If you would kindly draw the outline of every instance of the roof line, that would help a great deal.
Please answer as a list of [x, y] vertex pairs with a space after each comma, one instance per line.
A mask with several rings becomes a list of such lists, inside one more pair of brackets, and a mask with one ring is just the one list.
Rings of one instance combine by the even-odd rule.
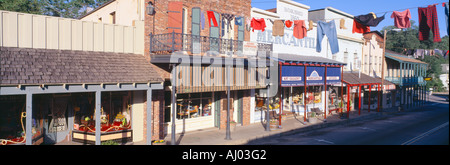
[[98, 7], [89, 12], [84, 15], [83, 15], [76, 19], [81, 19], [93, 13], [106, 6], [110, 4], [115, 1], [117, 0], [111, 0], [107, 2], [106, 2]]

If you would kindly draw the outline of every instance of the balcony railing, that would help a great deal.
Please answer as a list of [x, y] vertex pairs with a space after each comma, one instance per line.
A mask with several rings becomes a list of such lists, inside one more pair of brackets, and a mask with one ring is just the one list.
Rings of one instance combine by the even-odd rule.
[[385, 77], [386, 80], [396, 84], [402, 85], [415, 84], [423, 84], [424, 82], [424, 81], [423, 77], [402, 77], [404, 78], [398, 77]]
[[[236, 40], [210, 37], [188, 34], [177, 33], [173, 32], [173, 33], [158, 34], [156, 35], [150, 34], [150, 53], [157, 54], [157, 55], [164, 54], [169, 54], [173, 52], [180, 51], [185, 51], [190, 54], [201, 54], [205, 53], [209, 51], [214, 51], [220, 54], [225, 54], [230, 53], [235, 54], [239, 51], [243, 52], [244, 48], [244, 41], [240, 41]], [[258, 43], [257, 51], [265, 51], [269, 56], [273, 49], [272, 44], [268, 44]]]

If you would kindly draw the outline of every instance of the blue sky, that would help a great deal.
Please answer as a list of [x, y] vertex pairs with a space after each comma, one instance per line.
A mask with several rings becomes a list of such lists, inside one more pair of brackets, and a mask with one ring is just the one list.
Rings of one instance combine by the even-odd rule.
[[[418, 11], [417, 7], [425, 7], [431, 4], [440, 3], [436, 6], [440, 32], [441, 37], [448, 35], [447, 30], [447, 26], [444, 12], [444, 8], [442, 5], [443, 2], [448, 2], [448, 0], [378, 0], [374, 1], [360, 0], [293, 0], [296, 2], [306, 5], [310, 6], [310, 10], [320, 9], [327, 7], [332, 7], [355, 16], [360, 15], [367, 14], [371, 12], [377, 13], [378, 16], [382, 16], [385, 12], [389, 11], [386, 15], [384, 20], [376, 27], [371, 27], [371, 30], [380, 30], [386, 26], [394, 25], [394, 19], [390, 17], [392, 13], [391, 11], [403, 11], [410, 7], [411, 16], [411, 20], [414, 20], [416, 25], [418, 26]], [[276, 7], [276, 0], [252, 0], [252, 7], [263, 9], [270, 9]]]

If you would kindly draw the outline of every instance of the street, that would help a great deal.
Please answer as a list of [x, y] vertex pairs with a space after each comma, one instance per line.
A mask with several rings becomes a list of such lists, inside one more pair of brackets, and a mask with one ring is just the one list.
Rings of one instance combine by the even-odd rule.
[[386, 116], [380, 119], [354, 124], [338, 126], [302, 133], [277, 137], [270, 137], [251, 141], [248, 145], [449, 145], [449, 106], [448, 102], [443, 102], [440, 98], [436, 97], [436, 102], [429, 102], [425, 107], [411, 111], [402, 112]]

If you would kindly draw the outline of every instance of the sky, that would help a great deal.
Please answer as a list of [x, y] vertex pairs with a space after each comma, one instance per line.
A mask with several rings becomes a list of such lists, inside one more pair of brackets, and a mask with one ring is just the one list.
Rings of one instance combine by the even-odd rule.
[[[444, 12], [444, 8], [442, 5], [443, 2], [448, 2], [448, 0], [378, 0], [374, 1], [360, 0], [294, 0], [294, 1], [305, 5], [310, 6], [310, 10], [321, 9], [327, 7], [332, 7], [347, 13], [355, 16], [369, 14], [367, 13], [373, 12], [377, 14], [377, 16], [382, 16], [386, 12], [387, 12], [384, 20], [376, 27], [371, 27], [372, 31], [376, 30], [381, 31], [382, 27], [394, 25], [394, 19], [390, 17], [393, 11], [403, 11], [409, 8], [412, 18], [409, 20], [414, 20], [417, 27], [419, 25], [418, 16], [418, 7], [426, 7], [431, 4], [440, 3], [436, 5], [439, 28], [441, 37], [448, 35], [446, 21]], [[252, 0], [252, 6], [261, 9], [270, 9], [276, 7], [276, 0]]]

